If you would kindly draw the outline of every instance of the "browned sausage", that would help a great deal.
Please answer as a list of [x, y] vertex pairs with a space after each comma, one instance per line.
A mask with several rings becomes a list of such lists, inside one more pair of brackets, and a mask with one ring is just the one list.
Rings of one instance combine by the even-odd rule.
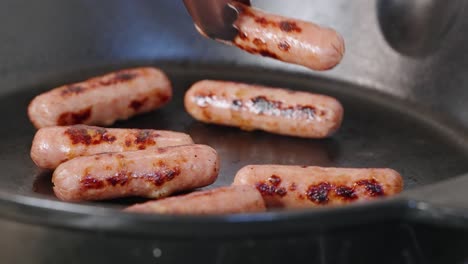
[[253, 130], [257, 129], [279, 134], [311, 138], [322, 138], [330, 136], [340, 127], [343, 116], [343, 109], [340, 103], [335, 99], [327, 96], [303, 92], [298, 92], [276, 88], [271, 88], [231, 82], [205, 80], [194, 84], [185, 95], [185, 109], [196, 119], [208, 123], [239, 127], [245, 130]]
[[33, 99], [28, 108], [28, 116], [36, 128], [55, 126], [61, 126], [77, 124], [100, 125], [110, 125], [119, 120], [125, 120], [135, 115], [153, 110], [166, 104], [172, 98], [172, 90], [170, 82], [165, 74], [158, 69], [150, 68], [139, 68], [119, 71], [78, 83], [62, 86], [42, 94]]
[[143, 150], [129, 152], [101, 154], [79, 157], [61, 164], [55, 171], [52, 178], [55, 193], [58, 198], [65, 201], [101, 200], [133, 196], [152, 198], [161, 198], [176, 192], [194, 189], [212, 184], [216, 180], [219, 169], [219, 161], [216, 151], [208, 146], [200, 145], [187, 145], [163, 148]]
[[109, 152], [119, 152], [181, 145], [193, 144], [191, 137], [187, 134], [169, 131], [132, 129], [125, 129], [105, 128], [82, 125], [73, 125], [75, 126], [55, 127], [42, 128], [38, 130], [33, 140], [31, 151], [31, 158], [39, 168], [54, 169], [61, 163], [76, 157]]
[[129, 207], [124, 211], [143, 213], [174, 214], [232, 214], [237, 213], [260, 212], [265, 211], [265, 205], [261, 195], [253, 186], [232, 186], [230, 187], [223, 187], [206, 191], [196, 192], [181, 196], [166, 198], [161, 200], [148, 202]]
[[255, 186], [262, 194], [268, 207], [300, 208], [305, 207], [314, 207], [328, 205], [340, 205], [358, 201], [370, 200], [381, 197], [394, 195], [400, 193], [403, 188], [403, 181], [401, 176], [396, 171], [389, 169], [361, 169], [309, 167], [274, 165], [251, 165], [243, 168], [237, 173], [233, 185], [248, 185]]
[[244, 50], [251, 53], [274, 58], [286, 62], [302, 65], [314, 70], [327, 70], [332, 68], [340, 62], [343, 56], [345, 50], [344, 39], [334, 30], [329, 28], [325, 28], [312, 23], [271, 14], [234, 2], [233, 4], [239, 11], [239, 16], [234, 26], [240, 31], [234, 41], [235, 45]]

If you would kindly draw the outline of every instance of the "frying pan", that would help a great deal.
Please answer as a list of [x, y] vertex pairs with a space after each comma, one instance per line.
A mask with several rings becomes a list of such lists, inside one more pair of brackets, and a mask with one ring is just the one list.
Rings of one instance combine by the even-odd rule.
[[[405, 57], [388, 46], [380, 32], [374, 1], [310, 1], [310, 7], [304, 7], [302, 0], [288, 1], [287, 9], [282, 1], [258, 1], [256, 5], [275, 12], [328, 24], [342, 32], [348, 44], [346, 58], [340, 66], [328, 73], [314, 73], [300, 67], [255, 57], [200, 37], [180, 1], [137, 1], [45, 0], [41, 1], [7, 0], [0, 3], [0, 88], [0, 110], [5, 116], [0, 131], [0, 201], [1, 257], [7, 263], [76, 263], [125, 262], [157, 263], [192, 262], [217, 263], [262, 262], [279, 263], [305, 261], [324, 263], [366, 262], [377, 259], [384, 263], [425, 263], [423, 242], [419, 239], [436, 230], [468, 227], [468, 199], [465, 194], [468, 183], [468, 145], [466, 100], [468, 93], [463, 86], [467, 80], [468, 59], [457, 53], [468, 40], [459, 32], [468, 24], [468, 20], [457, 21], [439, 50], [429, 57], [418, 59]], [[405, 193], [393, 198], [343, 207], [220, 216], [171, 216], [126, 214], [118, 210], [135, 201], [130, 199], [88, 204], [61, 203], [51, 194], [50, 173], [36, 168], [29, 157], [30, 144], [35, 131], [27, 118], [26, 107], [35, 95], [58, 85], [78, 81], [117, 69], [145, 65], [160, 67], [171, 77], [175, 92], [174, 99], [167, 107], [114, 125], [120, 127], [169, 129], [188, 132], [196, 142], [210, 145], [217, 149], [222, 161], [220, 178], [212, 187], [230, 184], [236, 171], [246, 164], [272, 163], [346, 167], [389, 167], [401, 172], [405, 181]], [[345, 107], [345, 118], [341, 130], [329, 140], [308, 140], [197, 123], [183, 110], [182, 95], [191, 84], [202, 79], [232, 80], [327, 94], [338, 98]]]

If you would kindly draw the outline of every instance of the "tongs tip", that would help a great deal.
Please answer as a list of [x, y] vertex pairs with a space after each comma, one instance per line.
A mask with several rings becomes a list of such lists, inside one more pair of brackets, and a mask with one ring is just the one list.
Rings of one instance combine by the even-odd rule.
[[189, 12], [193, 19], [196, 28], [199, 33], [206, 37], [226, 42], [231, 42], [238, 34], [237, 30], [233, 25], [236, 20], [239, 12], [235, 3], [239, 3], [250, 6], [251, 5], [250, 0], [183, 0]]

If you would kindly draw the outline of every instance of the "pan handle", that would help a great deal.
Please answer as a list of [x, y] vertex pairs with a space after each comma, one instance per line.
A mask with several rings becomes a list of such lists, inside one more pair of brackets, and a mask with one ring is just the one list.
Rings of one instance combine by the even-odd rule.
[[426, 186], [407, 192], [402, 195], [407, 199], [409, 208], [408, 212], [406, 216], [408, 220], [446, 226], [449, 225], [468, 229], [468, 174], [438, 183]]

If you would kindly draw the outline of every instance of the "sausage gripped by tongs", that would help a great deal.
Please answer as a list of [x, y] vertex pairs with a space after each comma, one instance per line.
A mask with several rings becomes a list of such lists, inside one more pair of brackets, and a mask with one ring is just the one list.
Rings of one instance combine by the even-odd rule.
[[320, 26], [310, 22], [271, 14], [251, 7], [249, 0], [184, 0], [186, 6], [194, 21], [197, 30], [203, 35], [224, 43], [234, 45], [252, 54], [256, 54], [307, 67], [314, 70], [328, 70], [333, 68], [340, 62], [343, 57], [345, 49], [343, 38], [333, 29]]

